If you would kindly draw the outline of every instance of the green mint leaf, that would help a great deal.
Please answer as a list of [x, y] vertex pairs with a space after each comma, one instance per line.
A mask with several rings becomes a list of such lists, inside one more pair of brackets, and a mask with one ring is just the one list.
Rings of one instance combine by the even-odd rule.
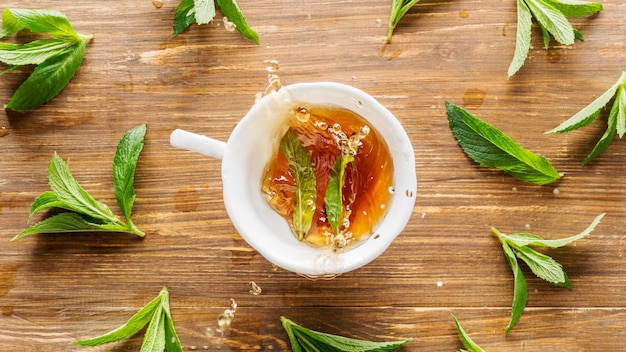
[[216, 15], [215, 6], [214, 0], [194, 0], [195, 16], [196, 23], [199, 25], [206, 24], [210, 23]]
[[72, 175], [68, 165], [55, 152], [48, 168], [48, 181], [52, 191], [56, 196], [59, 202], [64, 203], [61, 208], [74, 211], [105, 222], [113, 222], [117, 221], [116, 217], [106, 205], [97, 201], [90, 195], [89, 195]]
[[616, 124], [616, 132], [621, 139], [626, 131], [626, 84], [623, 84], [618, 90], [616, 94], [614, 105], [618, 105], [618, 108]]
[[552, 240], [546, 240], [537, 235], [526, 233], [519, 233], [508, 235], [503, 235], [507, 241], [514, 244], [519, 247], [531, 245], [536, 246], [540, 246], [552, 248], [560, 248], [585, 237], [590, 234], [601, 221], [606, 213], [602, 213], [596, 217], [590, 225], [582, 232], [576, 235], [565, 238]]
[[54, 192], [48, 191], [39, 195], [35, 200], [31, 206], [29, 217], [29, 221], [35, 213], [41, 211], [64, 207], [64, 203], [58, 199]]
[[56, 97], [67, 85], [78, 69], [82, 62], [85, 52], [86, 44], [85, 40], [64, 49], [61, 53], [48, 58], [36, 67], [32, 73], [22, 85], [18, 88], [9, 102], [5, 107], [6, 109], [21, 110], [29, 110], [34, 109]]
[[236, 25], [236, 30], [242, 35], [258, 44], [259, 42], [259, 38], [257, 32], [250, 28], [246, 21], [235, 0], [217, 0], [217, 3], [223, 15], [227, 17], [230, 21]]
[[514, 56], [508, 70], [508, 76], [509, 78], [521, 69], [528, 55], [531, 43], [532, 25], [532, 15], [528, 7], [523, 0], [517, 0], [517, 22], [516, 43]]
[[[149, 325], [144, 336], [141, 351], [157, 351], [162, 352], [166, 347], [168, 352], [177, 352], [182, 351], [182, 347], [174, 330], [169, 309], [169, 294], [166, 287], [163, 287], [158, 296], [151, 301], [135, 314], [123, 325], [107, 333], [97, 337], [89, 339], [74, 341], [74, 344], [85, 346], [97, 346], [109, 343], [120, 341], [134, 335], [141, 330], [144, 326]], [[167, 339], [167, 335], [176, 339]]]
[[391, 41], [393, 33], [397, 25], [402, 18], [408, 11], [412, 7], [420, 0], [392, 0], [389, 23], [388, 27], [387, 42]]
[[457, 318], [453, 315], [454, 322], [457, 330], [457, 332], [464, 347], [468, 349], [464, 351], [471, 352], [484, 352], [484, 350], [473, 341], [468, 335], [462, 327]]
[[514, 250], [518, 257], [524, 261], [535, 275], [540, 278], [557, 286], [565, 287], [571, 290], [571, 284], [567, 276], [562, 267], [562, 265], [549, 256], [538, 252], [528, 247], [524, 246], [525, 247], [515, 247]]
[[512, 304], [511, 315], [508, 325], [505, 329], [505, 333], [508, 334], [518, 322], [521, 317], [526, 306], [528, 295], [528, 291], [527, 284], [522, 271], [517, 261], [517, 257], [511, 248], [501, 236], [501, 233], [496, 229], [492, 227], [492, 231], [496, 234], [501, 241], [504, 254], [514, 275], [514, 295]]
[[38, 65], [51, 57], [62, 53], [71, 43], [58, 39], [43, 39], [24, 44], [0, 43], [0, 61], [10, 65]]
[[173, 29], [174, 27], [173, 38], [185, 31], [189, 26], [195, 22], [195, 7], [194, 0], [182, 0], [176, 9], [174, 22]]
[[528, 6], [538, 23], [544, 28], [560, 43], [566, 45], [570, 45], [574, 43], [575, 38], [573, 28], [566, 17], [560, 12], [549, 4], [541, 0], [525, 0]]
[[607, 129], [588, 156], [583, 160], [582, 165], [585, 165], [594, 159], [607, 149], [614, 137], [616, 133], [618, 114], [619, 107], [617, 103], [615, 103], [612, 108], [607, 119]]
[[[51, 10], [12, 9], [5, 9], [5, 12], [9, 12], [13, 19], [21, 24], [22, 28], [26, 28], [35, 33], [47, 33], [61, 39], [72, 42], [76, 42], [81, 40], [80, 36], [75, 32], [66, 16], [57, 11]], [[14, 23], [9, 24], [13, 29], [17, 29], [19, 27]]]
[[312, 164], [310, 154], [290, 128], [282, 139], [279, 148], [285, 156], [287, 160], [290, 172], [293, 176], [296, 184], [295, 195], [295, 200], [292, 223], [291, 225], [295, 235], [300, 240], [304, 239], [311, 226], [316, 206], [316, 179], [315, 170]]
[[331, 171], [329, 180], [324, 199], [327, 219], [335, 234], [339, 234], [339, 228], [342, 221], [343, 209], [343, 195], [342, 191], [345, 181], [345, 171], [346, 167], [349, 163], [354, 161], [354, 156], [348, 154], [347, 156], [340, 152]]
[[281, 317], [281, 322], [289, 337], [293, 352], [317, 352], [321, 351], [330, 352], [338, 351], [349, 352], [379, 352], [396, 351], [406, 344], [414, 340], [411, 339], [389, 342], [373, 342], [348, 338], [314, 331], [303, 327], [284, 317]]
[[560, 12], [565, 16], [569, 18], [581, 17], [591, 15], [603, 10], [602, 4], [598, 2], [590, 2], [578, 0], [545, 0], [545, 2], [552, 6]]
[[2, 22], [0, 30], [0, 38], [6, 37], [16, 33], [24, 29], [25, 25], [13, 16], [10, 9], [4, 9], [2, 16]]
[[450, 127], [464, 152], [472, 159], [485, 167], [498, 168], [511, 175], [524, 181], [541, 185], [552, 183], [559, 179], [561, 175], [550, 163], [545, 157], [533, 153], [523, 148], [513, 140], [491, 125], [475, 117], [465, 110], [446, 101], [446, 109]]
[[116, 199], [128, 223], [132, 225], [131, 215], [133, 206], [136, 196], [134, 189], [134, 179], [137, 161], [144, 144], [144, 139], [146, 132], [146, 125], [142, 124], [127, 131], [118, 144], [113, 163], [113, 177]]
[[76, 33], [66, 17], [58, 11], [47, 10], [5, 9], [2, 16], [3, 20], [0, 38], [9, 35], [16, 33], [26, 28], [35, 33], [47, 33], [55, 37], [54, 39], [43, 39], [24, 44], [0, 44], [0, 60], [12, 66], [33, 64], [37, 66], [27, 80], [18, 88], [9, 102], [5, 105], [5, 109], [22, 110], [34, 109], [56, 97], [67, 85], [81, 64], [85, 53], [86, 43], [92, 36], [81, 35]]
[[591, 123], [598, 115], [603, 107], [606, 106], [616, 93], [619, 87], [626, 84], [626, 70], [621, 75], [617, 82], [601, 95], [592, 102], [563, 123], [551, 130], [545, 133], [563, 133], [583, 127]]
[[43, 233], [65, 233], [91, 231], [108, 231], [98, 224], [88, 222], [80, 215], [76, 213], [61, 213], [45, 219], [38, 223], [24, 230], [12, 238], [11, 241], [14, 241], [29, 235]]

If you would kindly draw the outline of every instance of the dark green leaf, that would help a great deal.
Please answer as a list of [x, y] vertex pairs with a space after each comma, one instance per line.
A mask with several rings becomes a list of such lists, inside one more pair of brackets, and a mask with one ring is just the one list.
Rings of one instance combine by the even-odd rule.
[[221, 10], [222, 14], [228, 18], [230, 22], [234, 23], [238, 32], [245, 37], [253, 41], [258, 44], [259, 40], [257, 32], [250, 28], [246, 21], [237, 4], [235, 0], [217, 0], [217, 3]]
[[30, 110], [36, 108], [54, 98], [64, 89], [76, 72], [81, 64], [85, 53], [86, 42], [82, 40], [71, 46], [64, 49], [60, 54], [50, 57], [36, 67], [32, 74], [27, 79], [16, 91], [8, 104], [4, 108], [16, 110]]
[[43, 233], [66, 233], [92, 231], [112, 231], [114, 230], [109, 230], [101, 225], [89, 222], [79, 215], [80, 214], [68, 212], [69, 213], [61, 213], [45, 219], [38, 223], [26, 229], [11, 239], [12, 242], [28, 235]]
[[24, 44], [0, 43], [0, 61], [10, 65], [38, 65], [51, 57], [62, 53], [66, 48], [72, 44], [59, 39], [43, 39]]
[[117, 219], [106, 205], [97, 201], [85, 191], [72, 175], [67, 165], [55, 152], [48, 168], [48, 177], [49, 185], [59, 201], [65, 203], [64, 209], [72, 210], [86, 215], [95, 219], [99, 219], [108, 222], [115, 222]]
[[389, 342], [373, 342], [348, 338], [314, 331], [303, 327], [284, 317], [281, 317], [281, 322], [289, 337], [293, 352], [311, 352], [315, 351], [334, 352], [379, 352], [396, 351], [406, 344], [413, 341], [413, 339]]
[[517, 22], [516, 43], [514, 56], [508, 70], [508, 76], [511, 77], [522, 67], [527, 57], [530, 48], [531, 40], [532, 14], [523, 0], [517, 0]]
[[354, 156], [348, 154], [347, 156], [340, 152], [331, 171], [329, 180], [324, 199], [327, 219], [335, 234], [339, 234], [339, 227], [342, 222], [343, 208], [343, 195], [342, 191], [345, 181], [345, 170], [347, 165], [354, 160]]
[[468, 156], [483, 166], [498, 168], [521, 180], [537, 184], [547, 184], [557, 181], [561, 176], [545, 157], [533, 153], [525, 149], [493, 126], [475, 117], [465, 110], [446, 101], [446, 108], [450, 126], [461, 147]]
[[292, 224], [292, 229], [299, 240], [303, 239], [311, 227], [313, 217], [316, 207], [316, 179], [315, 170], [312, 164], [310, 154], [292, 131], [288, 130], [282, 139], [280, 145], [280, 149], [285, 156], [288, 163], [290, 172], [293, 176], [296, 184], [295, 195], [295, 200]]
[[555, 8], [565, 16], [569, 18], [580, 17], [591, 15], [603, 10], [602, 4], [598, 2], [591, 2], [576, 0], [544, 0], [544, 2]]
[[122, 138], [118, 144], [113, 163], [113, 177], [116, 199], [127, 221], [132, 224], [131, 215], [134, 202], [136, 195], [134, 189], [134, 179], [136, 167], [139, 156], [144, 144], [144, 139], [146, 132], [146, 125], [144, 124], [130, 129]]
[[453, 314], [453, 317], [458, 334], [463, 345], [467, 350], [469, 352], [484, 352], [484, 350], [473, 341], [467, 334], [455, 316]]
[[195, 22], [195, 13], [194, 0], [182, 0], [176, 10], [174, 22], [174, 31], [173, 36], [175, 37], [185, 31], [189, 26]]

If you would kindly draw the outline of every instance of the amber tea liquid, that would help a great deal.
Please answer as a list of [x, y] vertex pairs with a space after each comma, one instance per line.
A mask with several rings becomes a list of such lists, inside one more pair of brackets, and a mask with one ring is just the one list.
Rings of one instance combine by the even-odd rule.
[[[393, 189], [393, 162], [387, 146], [381, 136], [363, 118], [348, 110], [339, 108], [295, 105], [288, 121], [288, 126], [308, 150], [316, 173], [316, 208], [312, 225], [304, 240], [316, 246], [331, 246], [338, 248], [368, 237], [385, 214]], [[267, 164], [262, 183], [262, 190], [270, 205], [291, 224], [293, 215], [295, 191], [296, 187], [294, 178], [289, 169], [286, 157], [276, 148], [275, 157]], [[326, 217], [324, 197], [333, 166], [340, 152], [338, 138], [359, 138], [360, 142], [353, 162], [348, 164], [345, 171], [345, 182], [342, 190], [343, 220], [339, 235], [335, 234]], [[279, 135], [277, 144], [283, 136]]]

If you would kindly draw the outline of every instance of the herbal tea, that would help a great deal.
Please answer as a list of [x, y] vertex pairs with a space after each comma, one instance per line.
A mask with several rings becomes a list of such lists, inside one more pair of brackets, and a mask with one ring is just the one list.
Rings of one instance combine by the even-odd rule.
[[355, 113], [345, 109], [314, 106], [296, 106], [289, 115], [286, 132], [278, 137], [280, 144], [273, 159], [267, 164], [262, 181], [262, 190], [272, 208], [287, 220], [297, 238], [317, 246], [331, 246], [335, 251], [370, 235], [379, 221], [384, 215], [393, 190], [393, 162], [386, 143], [366, 121]]

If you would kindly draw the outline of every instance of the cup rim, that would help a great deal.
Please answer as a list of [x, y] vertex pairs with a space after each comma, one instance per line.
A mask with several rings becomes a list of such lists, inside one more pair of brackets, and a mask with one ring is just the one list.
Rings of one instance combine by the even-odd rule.
[[[417, 191], [414, 150], [408, 136], [396, 117], [373, 97], [361, 90], [348, 85], [332, 82], [309, 82], [289, 85], [267, 95], [253, 105], [249, 111], [234, 129], [227, 142], [222, 163], [222, 174], [224, 201], [227, 212], [233, 224], [245, 241], [269, 261], [279, 267], [309, 277], [331, 277], [354, 270], [367, 264], [383, 253], [406, 226], [413, 212]], [[295, 102], [306, 104], [339, 106], [355, 112], [370, 123], [386, 142], [393, 161], [393, 186], [395, 190], [390, 199], [386, 214], [380, 220], [374, 231], [368, 238], [335, 253], [330, 249], [316, 248], [295, 238], [285, 219], [273, 210], [261, 194], [262, 171], [258, 170], [261, 164], [263, 169], [269, 158], [259, 161], [253, 153], [267, 154], [276, 148], [275, 130], [285, 123], [280, 117], [273, 120], [264, 115], [283, 104]], [[263, 129], [270, 129], [267, 137], [258, 132]], [[253, 169], [251, 173], [242, 174], [248, 167]]]

